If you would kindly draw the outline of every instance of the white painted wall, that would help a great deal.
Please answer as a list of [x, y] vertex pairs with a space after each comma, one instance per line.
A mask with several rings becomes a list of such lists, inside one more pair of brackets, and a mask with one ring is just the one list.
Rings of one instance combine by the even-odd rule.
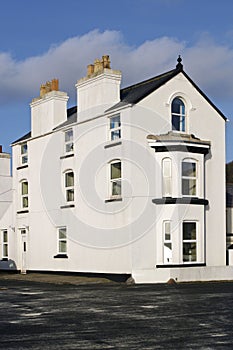
[[[22, 238], [19, 233], [20, 229], [27, 228], [27, 270], [74, 271], [120, 273], [132, 273], [137, 282], [158, 282], [179, 273], [181, 280], [188, 277], [180, 269], [161, 271], [155, 267], [163, 262], [162, 224], [164, 220], [172, 219], [174, 255], [174, 263], [181, 264], [182, 250], [181, 224], [183, 220], [194, 220], [198, 222], [198, 263], [206, 262], [207, 266], [225, 266], [225, 195], [224, 180], [225, 158], [225, 122], [194, 88], [187, 79], [180, 74], [156, 91], [134, 106], [121, 109], [122, 137], [120, 145], [108, 140], [109, 113], [104, 114], [103, 109], [119, 101], [120, 74], [105, 71], [102, 76], [97, 76], [91, 80], [81, 80], [78, 84], [79, 114], [77, 123], [73, 125], [74, 139], [74, 157], [64, 158], [64, 129], [51, 132], [54, 126], [64, 121], [65, 106], [68, 98], [61, 93], [54, 92], [46, 98], [32, 103], [32, 137], [28, 142], [28, 167], [16, 170], [20, 153], [20, 143], [13, 146], [13, 186], [15, 193], [13, 208], [14, 212], [13, 224], [17, 238], [17, 254], [16, 259], [19, 269], [22, 264]], [[198, 161], [198, 197], [210, 200], [208, 208], [198, 205], [155, 205], [151, 200], [161, 197], [161, 162], [166, 153], [155, 153], [148, 143], [147, 138], [149, 134], [164, 134], [171, 130], [170, 104], [174, 96], [182, 96], [187, 103], [187, 117], [188, 133], [211, 142], [211, 154], [204, 159], [204, 155], [181, 152], [173, 152], [169, 154], [173, 163], [173, 197], [181, 197], [181, 161], [188, 156]], [[122, 162], [122, 201], [109, 201], [109, 161], [120, 158]], [[75, 176], [75, 208], [60, 208], [66, 204], [64, 196], [64, 171], [73, 169]], [[57, 230], [59, 226], [66, 226], [68, 236], [67, 251], [68, 259], [54, 258], [57, 253]], [[29, 213], [15, 213], [20, 210], [19, 200], [19, 184], [22, 179], [29, 179]], [[208, 275], [203, 268], [192, 274], [193, 281]]]

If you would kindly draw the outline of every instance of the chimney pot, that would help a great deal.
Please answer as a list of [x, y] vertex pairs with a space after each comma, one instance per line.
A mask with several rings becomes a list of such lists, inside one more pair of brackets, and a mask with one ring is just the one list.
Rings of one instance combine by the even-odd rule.
[[94, 64], [94, 73], [96, 73], [100, 72], [103, 68], [101, 61], [99, 59], [95, 59]]
[[91, 76], [94, 72], [94, 65], [93, 64], [89, 64], [87, 67], [87, 76]]
[[57, 79], [52, 79], [51, 84], [51, 91], [58, 91], [59, 89], [59, 80]]
[[110, 69], [110, 62], [109, 55], [106, 55], [102, 56], [102, 62], [103, 68], [107, 68]]

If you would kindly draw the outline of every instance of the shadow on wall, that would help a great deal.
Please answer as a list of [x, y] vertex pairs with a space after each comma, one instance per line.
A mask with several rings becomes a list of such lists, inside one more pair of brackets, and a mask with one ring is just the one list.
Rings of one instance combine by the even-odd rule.
[[11, 271], [17, 270], [17, 267], [14, 261], [10, 259], [5, 260], [3, 259], [1, 260], [0, 261], [0, 270], [13, 270]]

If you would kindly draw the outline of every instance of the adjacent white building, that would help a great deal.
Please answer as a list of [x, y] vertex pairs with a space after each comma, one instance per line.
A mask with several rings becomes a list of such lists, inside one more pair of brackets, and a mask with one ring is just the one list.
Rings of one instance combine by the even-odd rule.
[[2, 238], [7, 230], [9, 244], [7, 257], [1, 256], [11, 262], [11, 267], [21, 271], [58, 271], [130, 274], [137, 283], [148, 283], [165, 282], [172, 278], [178, 281], [221, 280], [233, 278], [233, 268], [226, 265], [225, 185], [225, 117], [184, 71], [180, 56], [175, 69], [121, 90], [121, 72], [110, 68], [109, 56], [104, 56], [88, 67], [87, 76], [76, 83], [78, 107], [67, 108], [68, 95], [61, 92], [55, 79], [41, 86], [39, 97], [31, 102], [31, 132], [12, 143], [13, 161], [12, 177], [13, 185], [13, 199], [0, 221]]

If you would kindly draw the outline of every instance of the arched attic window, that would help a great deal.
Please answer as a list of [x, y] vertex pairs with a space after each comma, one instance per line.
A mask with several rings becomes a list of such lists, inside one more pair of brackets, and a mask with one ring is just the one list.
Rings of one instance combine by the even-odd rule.
[[178, 131], [185, 132], [185, 105], [183, 101], [179, 98], [177, 97], [173, 99], [171, 107], [172, 125], [172, 130]]

